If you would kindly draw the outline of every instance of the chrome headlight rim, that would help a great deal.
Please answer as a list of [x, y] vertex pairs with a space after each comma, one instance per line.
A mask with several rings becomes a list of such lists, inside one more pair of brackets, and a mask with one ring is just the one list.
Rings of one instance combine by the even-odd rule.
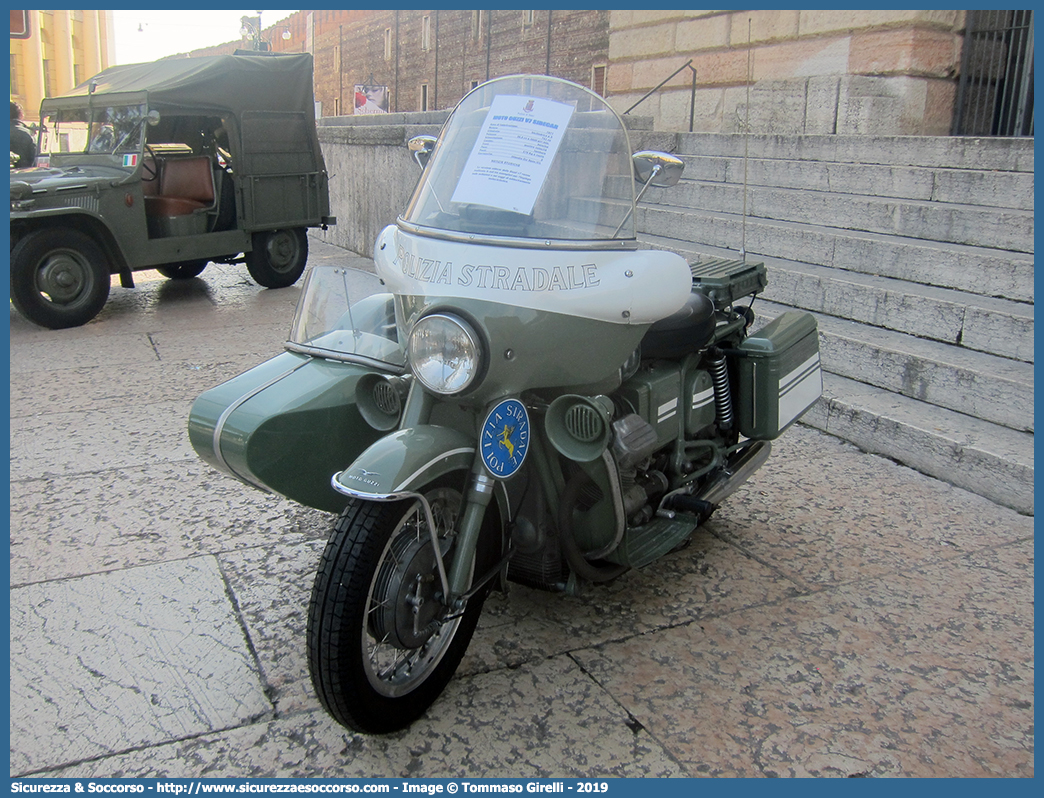
[[[407, 343], [407, 354], [410, 371], [425, 389], [442, 396], [453, 396], [465, 393], [479, 385], [485, 375], [486, 367], [486, 347], [483, 339], [472, 322], [458, 314], [453, 312], [436, 310], [425, 314], [413, 324]], [[469, 369], [470, 373], [461, 384], [454, 384], [450, 388], [444, 383], [435, 383], [425, 374], [416, 352], [418, 331], [433, 323], [448, 323], [454, 326], [464, 338], [473, 353]]]

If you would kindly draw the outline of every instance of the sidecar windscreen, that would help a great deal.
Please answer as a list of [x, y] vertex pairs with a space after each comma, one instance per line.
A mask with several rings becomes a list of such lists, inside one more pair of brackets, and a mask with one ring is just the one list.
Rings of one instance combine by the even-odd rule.
[[286, 346], [289, 350], [331, 359], [356, 362], [398, 372], [405, 367], [405, 353], [398, 340], [392, 294], [381, 292], [380, 280], [372, 273], [325, 264], [315, 264], [306, 275]]
[[487, 82], [465, 96], [448, 120], [403, 219], [421, 228], [482, 236], [585, 241], [634, 239], [632, 166], [628, 136], [620, 117], [597, 95], [577, 85], [559, 79], [534, 76], [512, 76]]

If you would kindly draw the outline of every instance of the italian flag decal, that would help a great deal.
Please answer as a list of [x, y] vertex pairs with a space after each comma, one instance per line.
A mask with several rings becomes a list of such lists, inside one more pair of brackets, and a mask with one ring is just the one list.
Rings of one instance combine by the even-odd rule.
[[123, 167], [136, 167], [138, 163], [139, 155], [136, 153], [132, 154], [125, 154], [123, 157]]

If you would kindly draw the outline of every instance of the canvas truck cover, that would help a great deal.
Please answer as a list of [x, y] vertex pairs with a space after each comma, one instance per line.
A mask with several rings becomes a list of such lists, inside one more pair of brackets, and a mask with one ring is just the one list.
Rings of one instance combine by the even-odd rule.
[[145, 105], [162, 116], [206, 116], [234, 120], [227, 128], [242, 205], [243, 229], [252, 231], [275, 228], [332, 224], [325, 166], [315, 126], [313, 87], [313, 60], [311, 54], [240, 54], [161, 60], [156, 62], [110, 67], [63, 95], [44, 100], [42, 106], [45, 115], [54, 111], [108, 105]]
[[287, 113], [306, 113], [313, 118], [313, 61], [310, 53], [267, 55], [225, 55], [194, 58], [161, 60], [156, 62], [110, 67], [63, 95], [46, 99], [43, 104], [44, 109], [83, 107], [93, 85], [92, 102], [104, 101], [112, 103], [147, 102], [150, 109], [172, 112], [230, 112], [238, 118], [244, 112], [271, 111]]

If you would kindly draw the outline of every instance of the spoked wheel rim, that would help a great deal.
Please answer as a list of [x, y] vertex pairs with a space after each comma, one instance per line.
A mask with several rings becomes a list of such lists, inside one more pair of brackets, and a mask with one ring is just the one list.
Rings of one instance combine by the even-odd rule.
[[36, 270], [34, 281], [35, 287], [41, 297], [53, 304], [65, 307], [72, 307], [87, 302], [92, 297], [96, 277], [90, 262], [82, 253], [70, 248], [60, 248], [51, 251], [40, 262]]
[[[370, 685], [379, 695], [394, 698], [410, 693], [427, 679], [448, 651], [461, 620], [461, 613], [446, 621], [446, 610], [435, 596], [441, 588], [426, 518], [421, 503], [416, 500], [406, 511], [382, 552], [367, 594], [361, 640], [363, 669]], [[452, 534], [461, 502], [461, 493], [451, 488], [441, 488], [428, 495], [444, 558], [453, 542]]]

